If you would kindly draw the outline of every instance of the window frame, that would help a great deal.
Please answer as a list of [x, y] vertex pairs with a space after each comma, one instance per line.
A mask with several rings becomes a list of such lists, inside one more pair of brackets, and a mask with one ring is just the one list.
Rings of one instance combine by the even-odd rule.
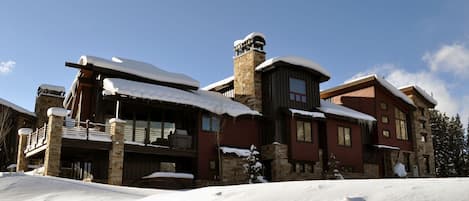
[[[293, 77], [289, 77], [289, 100], [292, 101], [302, 103], [307, 103], [307, 87], [306, 80]], [[298, 84], [303, 84], [302, 88], [304, 88], [304, 92], [298, 91], [293, 90], [292, 84], [296, 84], [291, 81], [299, 81], [295, 83]]]
[[[221, 121], [219, 117], [214, 115], [208, 114], [203, 114], [201, 120], [201, 129], [203, 132], [216, 133], [220, 131], [221, 123]], [[208, 119], [208, 125], [209, 127], [207, 128], [203, 125], [205, 125], [204, 122], [205, 119]], [[216, 121], [218, 124], [217, 128], [216, 126], [215, 128], [214, 124]]]
[[[382, 132], [382, 136], [386, 138], [390, 138], [391, 136], [390, 135], [390, 131], [386, 129], [383, 129]], [[385, 135], [385, 131], [387, 134], [388, 135]]]
[[396, 107], [395, 110], [395, 118], [396, 138], [399, 140], [409, 140], [409, 137], [407, 127], [407, 117], [405, 113]]
[[387, 110], [388, 109], [387, 105], [388, 104], [384, 102], [380, 102], [380, 109], [383, 110]]
[[[343, 126], [339, 125], [337, 131], [337, 145], [347, 147], [352, 147], [352, 132], [350, 127]], [[344, 131], [348, 130], [348, 141], [349, 143], [347, 144], [346, 132]], [[342, 129], [342, 136], [340, 136], [341, 131]], [[343, 142], [343, 144], [341, 144], [341, 139]]]
[[[312, 125], [311, 121], [306, 121], [301, 119], [297, 119], [295, 122], [296, 130], [296, 140], [297, 142], [306, 143], [314, 143], [313, 136]], [[307, 141], [307, 136], [306, 129], [305, 125], [309, 125], [309, 137], [310, 141]], [[299, 131], [302, 131], [303, 139], [300, 139]], [[299, 125], [301, 125], [301, 129], [299, 129]]]
[[[381, 120], [381, 122], [385, 124], [389, 124], [389, 117], [386, 115], [382, 115]], [[383, 120], [386, 119], [386, 121]]]

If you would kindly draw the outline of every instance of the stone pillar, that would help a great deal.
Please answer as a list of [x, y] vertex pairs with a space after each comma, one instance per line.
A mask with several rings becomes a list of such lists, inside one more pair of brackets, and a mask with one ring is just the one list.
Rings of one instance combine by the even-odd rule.
[[108, 178], [108, 184], [115, 185], [122, 185], [123, 171], [124, 149], [124, 129], [125, 121], [118, 119], [113, 118], [109, 122], [111, 126], [110, 131], [111, 138], [112, 142], [111, 150], [109, 151]]
[[64, 108], [53, 107], [48, 109], [47, 113], [49, 120], [48, 119], [47, 136], [47, 148], [45, 152], [44, 163], [44, 175], [51, 176], [59, 176], [60, 171], [61, 157], [61, 152], [62, 132], [65, 115], [66, 116], [67, 112]]
[[18, 130], [19, 139], [18, 148], [17, 162], [16, 171], [18, 172], [27, 170], [28, 162], [25, 153], [24, 154], [27, 145], [27, 141], [28, 135], [29, 135], [34, 131], [30, 128], [22, 128]]

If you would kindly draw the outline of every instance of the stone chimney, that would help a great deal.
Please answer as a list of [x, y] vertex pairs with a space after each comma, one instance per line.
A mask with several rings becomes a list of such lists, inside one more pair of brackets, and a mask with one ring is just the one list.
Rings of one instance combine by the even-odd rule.
[[248, 35], [243, 39], [234, 42], [234, 49], [235, 53], [234, 60], [234, 96], [236, 101], [240, 102], [257, 111], [262, 113], [262, 87], [261, 85], [262, 81], [261, 72], [256, 72], [255, 67], [265, 61], [265, 56], [264, 47], [266, 43], [265, 38], [263, 34], [254, 32]]
[[48, 122], [47, 110], [52, 107], [58, 107], [63, 108], [63, 103], [64, 99], [65, 89], [64, 87], [44, 84], [43, 84], [38, 87], [36, 100], [35, 107], [35, 111], [37, 118], [36, 124], [36, 128], [40, 128], [41, 127], [46, 123]]

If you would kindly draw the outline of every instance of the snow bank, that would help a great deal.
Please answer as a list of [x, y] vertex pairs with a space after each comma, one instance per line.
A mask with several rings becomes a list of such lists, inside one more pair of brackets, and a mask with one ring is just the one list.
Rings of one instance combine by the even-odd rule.
[[7, 107], [11, 108], [11, 109], [21, 113], [29, 115], [35, 117], [36, 115], [36, 114], [24, 108], [19, 106], [4, 99], [0, 98], [0, 105], [3, 105]]
[[373, 117], [369, 115], [356, 111], [352, 109], [322, 100], [320, 100], [320, 105], [321, 105], [318, 109], [323, 112], [326, 113], [342, 116], [349, 117], [357, 119], [359, 119], [367, 121], [375, 121], [377, 120]]
[[262, 63], [255, 68], [256, 71], [265, 71], [271, 69], [267, 67], [271, 67], [274, 63], [282, 61], [283, 62], [288, 63], [293, 65], [302, 66], [318, 72], [329, 79], [331, 76], [329, 72], [318, 64], [310, 60], [304, 58], [293, 56], [286, 56], [282, 57], [275, 57], [267, 60]]
[[139, 61], [132, 60], [119, 57], [114, 57], [110, 60], [93, 56], [81, 56], [78, 63], [82, 65], [92, 64], [96, 66], [126, 73], [157, 81], [184, 85], [199, 88], [199, 82], [188, 76], [183, 74], [170, 72], [161, 69], [151, 64], [146, 63]]
[[360, 180], [325, 180], [307, 181], [279, 182], [260, 184], [253, 184], [230, 186], [209, 187], [187, 191], [183, 191], [172, 194], [163, 194], [147, 197], [139, 201], [204, 201], [208, 200], [217, 201], [289, 201], [297, 200], [308, 201], [392, 201], [400, 200], [411, 201], [465, 201], [469, 196], [469, 192], [464, 186], [469, 186], [469, 178], [447, 178], [443, 179], [382, 179]]
[[236, 46], [244, 42], [249, 39], [251, 39], [257, 36], [261, 37], [265, 39], [265, 35], [261, 33], [257, 32], [253, 32], [249, 34], [242, 39], [234, 41], [233, 46]]
[[310, 116], [314, 118], [325, 118], [325, 117], [324, 113], [318, 112], [313, 112], [301, 110], [295, 109], [290, 108], [289, 110], [293, 116], [293, 114], [296, 114], [307, 116]]
[[372, 75], [368, 75], [356, 78], [356, 79], [349, 80], [344, 82], [344, 84], [346, 84], [362, 80], [372, 77], [375, 79], [384, 87], [394, 95], [407, 103], [411, 105], [414, 105], [413, 101], [409, 98], [402, 92], [390, 83], [383, 78], [382, 78], [375, 74], [370, 74]]
[[[227, 147], [221, 146], [220, 149], [224, 154], [235, 154], [240, 157], [246, 157], [250, 156], [251, 152], [249, 149], [245, 149], [237, 148]], [[254, 154], [259, 154], [259, 152], [257, 151], [255, 151]]]
[[0, 200], [5, 201], [33, 200], [36, 201], [93, 201], [97, 200], [102, 201], [126, 201], [137, 200], [148, 196], [174, 192], [165, 190], [148, 189], [125, 187], [93, 183], [61, 178], [41, 176], [32, 176], [19, 173], [10, 175], [9, 173], [4, 174], [0, 173]]
[[174, 103], [189, 105], [195, 106], [209, 111], [216, 114], [227, 114], [234, 117], [245, 114], [256, 115], [261, 115], [256, 111], [252, 110], [246, 106], [238, 102], [233, 101], [219, 93], [201, 90], [189, 90], [187, 91], [169, 87], [158, 85], [132, 81], [115, 78], [107, 78], [103, 80], [103, 87], [105, 91], [103, 94], [120, 95], [125, 95], [144, 99], [157, 100]]
[[234, 81], [234, 76], [229, 76], [231, 77], [228, 77], [224, 79], [213, 83], [206, 86], [200, 89], [204, 90], [208, 90], [207, 91], [217, 87], [220, 86], [225, 85], [233, 81]]
[[61, 92], [65, 92], [65, 88], [63, 86], [59, 86], [47, 84], [41, 84], [39, 87], [39, 88], [44, 89], [46, 89], [52, 91]]
[[183, 173], [165, 172], [155, 172], [151, 174], [146, 176], [142, 177], [142, 179], [159, 178], [173, 178], [190, 179], [194, 179], [194, 175], [189, 173]]
[[407, 88], [412, 87], [426, 99], [426, 100], [435, 105], [437, 105], [438, 102], [429, 94], [423, 89], [416, 85], [409, 85], [401, 87], [398, 89], [401, 90]]

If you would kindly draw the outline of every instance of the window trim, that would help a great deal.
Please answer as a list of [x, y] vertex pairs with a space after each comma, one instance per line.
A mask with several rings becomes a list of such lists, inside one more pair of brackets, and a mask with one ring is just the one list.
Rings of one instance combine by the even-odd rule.
[[[396, 135], [396, 139], [406, 141], [410, 140], [409, 139], [408, 127], [407, 120], [407, 115], [401, 110], [396, 107], [395, 110], [395, 121]], [[401, 132], [405, 131], [404, 132], [404, 133]]]
[[[221, 123], [220, 118], [214, 115], [210, 114], [202, 114], [200, 125], [201, 125], [201, 131], [209, 133], [216, 133], [220, 131]], [[204, 128], [204, 118], [207, 118], [209, 121], [209, 126], [208, 130]], [[217, 119], [219, 125], [218, 126], [218, 130], [215, 130], [213, 124], [215, 119]]]
[[[337, 127], [337, 145], [339, 146], [348, 147], [352, 147], [352, 131], [350, 127], [340, 125], [338, 126]], [[349, 131], [348, 136], [349, 134], [349, 142], [348, 146], [346, 142], [345, 131], [347, 128]], [[340, 144], [340, 132], [341, 128], [343, 131], [343, 140], [344, 144]]]
[[[296, 141], [299, 143], [314, 143], [313, 136], [313, 130], [311, 121], [309, 121], [301, 119], [296, 119], [295, 122], [296, 130], [295, 136], [296, 134]], [[309, 124], [310, 129], [310, 141], [306, 141], [306, 132], [305, 134], [306, 129], [305, 128], [305, 124]], [[298, 126], [300, 122], [302, 124], [303, 136], [303, 140], [299, 139], [299, 131]]]
[[[381, 123], [385, 124], [389, 124], [389, 117], [386, 115], [382, 115], [381, 118]], [[386, 119], [386, 121], [383, 120]]]
[[[300, 103], [307, 103], [308, 100], [307, 95], [307, 87], [306, 80], [298, 78], [293, 77], [289, 77], [289, 96], [288, 94], [289, 101], [292, 101]], [[304, 83], [304, 93], [302, 93], [297, 91], [293, 91], [292, 88], [292, 80], [295, 80], [300, 81]], [[300, 100], [297, 100], [297, 97], [298, 95]], [[293, 98], [292, 100], [292, 96], [293, 94]]]
[[[382, 136], [386, 138], [390, 138], [391, 137], [390, 132], [388, 129], [383, 129], [382, 132]], [[388, 136], [387, 136], [383, 133], [387, 132], [388, 134]]]

